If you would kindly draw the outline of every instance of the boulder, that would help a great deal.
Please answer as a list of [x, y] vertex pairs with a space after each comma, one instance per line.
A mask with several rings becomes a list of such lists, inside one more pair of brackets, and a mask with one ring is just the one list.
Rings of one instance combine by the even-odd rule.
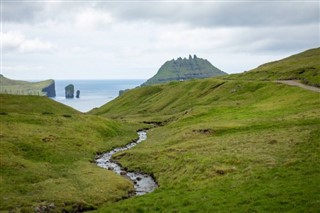
[[127, 172], [123, 171], [121, 171], [120, 174], [121, 175], [123, 176], [127, 174]]

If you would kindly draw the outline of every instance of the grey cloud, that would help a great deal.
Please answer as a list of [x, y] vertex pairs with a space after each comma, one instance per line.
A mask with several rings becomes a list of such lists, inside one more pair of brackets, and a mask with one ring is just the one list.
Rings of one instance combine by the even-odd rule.
[[33, 21], [37, 14], [39, 12], [43, 9], [43, 5], [42, 3], [22, 2], [3, 2], [2, 5], [2, 17], [3, 21], [14, 22], [26, 22]]
[[227, 46], [232, 47], [234, 51], [240, 52], [247, 51], [263, 53], [268, 52], [297, 52], [308, 48], [312, 48], [316, 47], [320, 45], [319, 37], [319, 33], [317, 30], [318, 24], [309, 24], [302, 26], [285, 26], [277, 27], [255, 28], [251, 28], [241, 29], [234, 34], [234, 39], [227, 44]]
[[319, 10], [318, 3], [314, 2], [254, 2], [195, 2], [186, 2], [180, 3], [166, 2], [136, 3], [100, 3], [96, 4], [96, 8], [103, 8], [107, 10], [112, 11], [115, 16], [127, 21], [138, 20], [150, 20], [158, 22], [162, 22], [170, 24], [176, 22], [181, 22], [197, 26], [215, 27], [224, 26], [262, 26], [272, 26], [293, 25], [319, 22]]
[[57, 1], [58, 2], [52, 1], [53, 2], [47, 1], [49, 2], [39, 0], [39, 1], [26, 2], [22, 1], [16, 2], [2, 2], [2, 18], [4, 22], [26, 23], [30, 23], [32, 24], [42, 22], [49, 20], [62, 19], [69, 16], [75, 13], [84, 8], [91, 7], [96, 3], [88, 2], [79, 2], [67, 1], [69, 2]]
[[256, 27], [275, 26], [296, 25], [310, 23], [319, 23], [319, 18], [320, 10], [317, 2], [93, 2], [40, 2], [3, 2], [3, 21], [29, 22], [55, 18], [65, 14], [73, 13], [82, 8], [94, 7], [97, 10], [109, 12], [115, 17], [123, 21], [131, 22], [132, 21], [145, 21], [165, 24], [184, 23], [192, 26], [213, 27], [224, 27], [249, 26]]

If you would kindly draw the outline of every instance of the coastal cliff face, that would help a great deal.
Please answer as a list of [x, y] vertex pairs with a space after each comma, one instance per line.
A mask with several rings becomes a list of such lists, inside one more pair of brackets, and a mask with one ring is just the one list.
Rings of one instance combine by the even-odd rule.
[[156, 75], [151, 78], [145, 82], [142, 86], [164, 83], [172, 81], [181, 81], [191, 79], [195, 79], [206, 78], [220, 75], [224, 75], [228, 74], [224, 72], [212, 65], [207, 59], [198, 58], [195, 54], [193, 58], [190, 54], [188, 59], [186, 58], [182, 59], [181, 57], [176, 60], [174, 59], [171, 60], [162, 65]]
[[42, 92], [46, 93], [46, 96], [49, 97], [55, 97], [56, 95], [55, 86], [55, 82], [54, 80], [50, 80], [53, 81], [46, 87], [42, 89]]
[[7, 78], [2, 75], [0, 75], [0, 81], [1, 85], [0, 89], [0, 93], [4, 94], [25, 95], [32, 95], [43, 96], [54, 97], [56, 96], [55, 87], [55, 81], [51, 79], [49, 80], [42, 81], [36, 82], [30, 82], [26, 81], [14, 80]]

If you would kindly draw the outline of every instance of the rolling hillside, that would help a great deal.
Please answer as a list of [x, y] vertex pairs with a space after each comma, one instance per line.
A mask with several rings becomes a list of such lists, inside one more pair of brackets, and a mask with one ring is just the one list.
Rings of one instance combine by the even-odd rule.
[[318, 144], [320, 136], [320, 104], [319, 93], [274, 82], [261, 81], [267, 73], [261, 72], [263, 76], [256, 81], [240, 75], [232, 76], [233, 80], [211, 79], [195, 80], [143, 87], [131, 90], [100, 108], [92, 111], [93, 114], [128, 122], [136, 123], [142, 126], [157, 126], [148, 132], [148, 140], [131, 150], [117, 154], [116, 158], [122, 165], [131, 169], [145, 171], [154, 175], [160, 186], [154, 193], [104, 206], [99, 212], [122, 212], [126, 211], [137, 212], [316, 212], [320, 208], [319, 197], [320, 189], [318, 183], [320, 178], [319, 161], [320, 150]]
[[320, 48], [314, 48], [292, 56], [276, 61], [267, 63], [247, 72], [241, 74], [233, 75], [228, 76], [229, 79], [235, 79], [258, 80], [298, 80], [305, 84], [313, 86], [320, 87]]
[[[317, 71], [306, 71], [297, 75], [296, 70], [309, 64], [314, 64], [316, 50], [310, 50], [310, 57], [297, 55], [291, 66], [291, 71], [280, 71], [273, 75], [275, 68], [262, 71], [251, 71], [244, 74], [225, 77], [201, 79], [146, 86], [130, 90], [107, 104], [86, 114], [81, 113], [44, 97], [11, 95], [0, 94], [0, 136], [1, 140], [0, 159], [0, 211], [27, 212], [79, 212], [93, 210], [99, 212], [318, 212], [320, 205], [319, 169], [320, 108], [319, 93], [301, 88], [274, 82], [275, 79], [284, 79], [290, 76], [301, 79], [299, 75], [306, 75], [311, 83], [320, 77]], [[102, 152], [127, 143], [136, 137], [135, 129], [150, 127], [147, 140], [127, 151], [117, 153], [114, 159], [129, 170], [141, 171], [153, 175], [160, 186], [152, 193], [123, 200], [134, 188], [128, 180], [109, 171], [99, 168], [92, 162], [97, 152]], [[289, 62], [283, 59], [282, 63], [288, 66]]]
[[112, 172], [98, 167], [92, 162], [97, 152], [109, 150], [115, 146], [127, 143], [136, 136], [135, 127], [123, 124], [103, 118], [83, 114], [79, 112], [45, 97], [33, 96], [6, 95], [0, 94], [0, 136], [1, 142], [0, 157], [1, 161], [0, 168], [0, 211], [25, 212], [77, 212], [96, 208], [103, 203], [116, 201], [127, 196], [133, 186], [129, 181], [116, 175]]

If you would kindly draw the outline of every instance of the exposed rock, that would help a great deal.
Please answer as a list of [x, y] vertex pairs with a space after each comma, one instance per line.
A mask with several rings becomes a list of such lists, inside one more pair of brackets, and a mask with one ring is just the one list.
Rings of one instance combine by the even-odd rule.
[[53, 80], [51, 80], [51, 83], [46, 87], [42, 89], [42, 93], [43, 92], [45, 93], [47, 97], [54, 97], [56, 96], [55, 85], [55, 81]]
[[69, 84], [69, 85], [65, 87], [65, 97], [68, 98], [74, 98], [74, 85], [73, 84]]
[[80, 90], [77, 90], [76, 93], [76, 98], [80, 98]]
[[35, 82], [22, 81], [18, 80], [14, 80], [7, 78], [0, 74], [0, 83], [1, 81], [0, 93], [8, 94], [25, 95], [32, 95], [43, 96], [54, 97], [56, 96], [55, 85], [55, 81], [51, 79], [43, 81]]
[[124, 171], [122, 171], [121, 170], [120, 175], [126, 175], [128, 173]]
[[213, 66], [207, 59], [198, 58], [195, 54], [193, 58], [190, 54], [188, 59], [179, 57], [177, 60], [172, 59], [171, 61], [167, 61], [166, 63], [162, 65], [156, 75], [151, 78], [145, 82], [142, 86], [164, 83], [172, 81], [182, 81], [190, 79], [206, 78], [221, 75], [226, 75], [226, 73]]

